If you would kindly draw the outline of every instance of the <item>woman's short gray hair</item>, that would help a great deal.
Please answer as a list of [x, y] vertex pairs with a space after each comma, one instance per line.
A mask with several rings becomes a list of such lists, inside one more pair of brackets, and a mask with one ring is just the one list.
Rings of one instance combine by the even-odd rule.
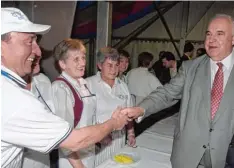
[[102, 47], [104, 48], [100, 48], [97, 54], [97, 63], [102, 63], [108, 58], [112, 60], [113, 61], [119, 61], [120, 57], [118, 52], [115, 48], [107, 47]]

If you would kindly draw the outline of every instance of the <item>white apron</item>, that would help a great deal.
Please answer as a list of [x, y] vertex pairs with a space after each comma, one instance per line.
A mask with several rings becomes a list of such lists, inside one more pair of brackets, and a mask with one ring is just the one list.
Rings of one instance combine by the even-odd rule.
[[[86, 126], [93, 125], [96, 123], [96, 116], [95, 112], [96, 106], [96, 99], [95, 95], [90, 95], [88, 96], [81, 96], [83, 103], [83, 109], [81, 118], [76, 128], [81, 128]], [[95, 146], [93, 145], [88, 148], [81, 150], [79, 150], [79, 155], [82, 162], [86, 168], [94, 168], [95, 156]], [[73, 168], [68, 159], [63, 154], [59, 149], [59, 168]], [[76, 88], [75, 90], [77, 91]]]
[[[106, 86], [101, 86], [105, 88], [99, 90], [97, 94], [97, 100], [97, 115], [96, 113], [97, 121], [98, 123], [102, 123], [106, 121], [111, 118], [112, 113], [118, 106], [122, 107], [126, 107], [127, 103], [126, 96], [124, 92], [117, 96], [117, 95], [110, 94], [105, 91], [100, 91], [106, 88], [104, 87]], [[108, 159], [116, 152], [125, 145], [125, 141], [126, 135], [125, 129], [119, 131], [115, 131], [111, 133], [112, 137], [112, 143], [108, 146], [102, 146], [100, 150], [96, 148], [96, 153], [95, 166], [99, 165], [103, 162]]]

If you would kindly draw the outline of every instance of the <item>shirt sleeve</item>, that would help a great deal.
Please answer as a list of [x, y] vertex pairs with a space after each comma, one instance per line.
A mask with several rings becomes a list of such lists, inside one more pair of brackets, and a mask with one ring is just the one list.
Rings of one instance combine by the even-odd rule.
[[44, 153], [48, 153], [49, 152], [60, 144], [70, 134], [71, 130], [69, 123], [49, 112], [43, 104], [30, 92], [24, 89], [19, 89], [18, 87], [8, 84], [3, 85], [2, 96], [3, 96], [2, 103], [2, 122], [1, 126], [2, 136], [2, 140], [9, 143], [24, 147]]

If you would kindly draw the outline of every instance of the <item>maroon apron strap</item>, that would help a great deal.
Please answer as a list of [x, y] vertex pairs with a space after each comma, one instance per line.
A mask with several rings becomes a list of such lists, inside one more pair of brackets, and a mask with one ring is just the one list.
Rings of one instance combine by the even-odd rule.
[[65, 82], [72, 92], [75, 100], [75, 104], [73, 108], [74, 114], [74, 128], [76, 127], [80, 120], [83, 108], [83, 103], [79, 97], [73, 86], [65, 79], [60, 77], [56, 78], [56, 81], [60, 81], [58, 80]]

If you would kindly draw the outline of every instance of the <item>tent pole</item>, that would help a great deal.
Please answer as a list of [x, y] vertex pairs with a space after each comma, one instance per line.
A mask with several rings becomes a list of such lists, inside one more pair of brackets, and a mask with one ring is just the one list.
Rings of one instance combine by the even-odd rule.
[[[111, 46], [111, 40], [112, 22], [112, 2], [108, 1], [98, 1], [97, 4], [97, 24], [96, 47], [95, 47], [96, 53], [100, 48], [104, 47], [109, 46]], [[96, 73], [97, 69], [97, 65], [96, 67], [97, 62], [96, 58], [96, 54], [95, 52], [94, 59], [94, 66], [93, 73]]]
[[[113, 46], [115, 48], [121, 49], [123, 48], [131, 42], [133, 38], [137, 37], [138, 35], [144, 31], [151, 25], [159, 18], [159, 15], [157, 14], [151, 18], [144, 23], [133, 31], [125, 38]], [[169, 6], [164, 9], [163, 9], [161, 13], [164, 14], [177, 4], [179, 2], [173, 2], [172, 5]]]
[[197, 21], [196, 23], [195, 23], [191, 26], [190, 27], [188, 31], [187, 32], [186, 36], [191, 32], [200, 21], [205, 15], [214, 4], [216, 2], [211, 2], [206, 8], [206, 10], [205, 10]]
[[92, 37], [89, 41], [89, 51], [88, 60], [89, 58], [88, 65], [88, 70], [87, 77], [95, 74], [94, 71], [94, 67], [97, 65], [95, 65], [93, 60], [92, 60], [95, 56], [95, 39], [93, 38]]
[[158, 13], [158, 15], [164, 26], [170, 38], [171, 42], [172, 42], [175, 49], [179, 57], [180, 57], [180, 53], [175, 43], [172, 35], [165, 19], [163, 15], [157, 6], [157, 5], [154, 1], [154, 6], [156, 10]]
[[180, 55], [183, 55], [183, 52], [186, 39], [186, 36], [188, 28], [189, 14], [190, 6], [190, 2], [188, 1], [183, 1], [183, 5], [182, 18], [181, 35], [179, 36], [181, 36], [179, 44], [179, 47]]

